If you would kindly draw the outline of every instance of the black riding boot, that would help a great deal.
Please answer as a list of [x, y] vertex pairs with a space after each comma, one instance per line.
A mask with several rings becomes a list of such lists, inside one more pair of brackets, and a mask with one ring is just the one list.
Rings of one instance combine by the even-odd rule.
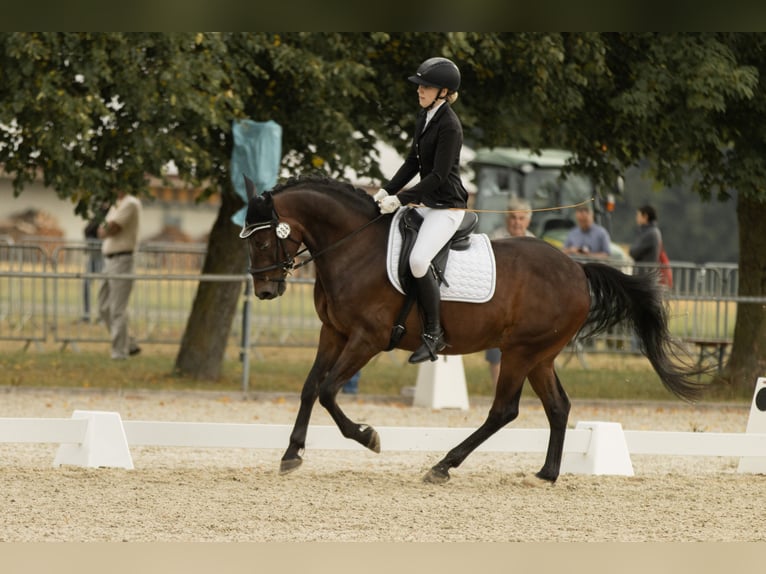
[[444, 336], [440, 321], [440, 292], [438, 282], [432, 270], [430, 268], [424, 277], [413, 280], [417, 291], [418, 303], [424, 314], [424, 331], [422, 335], [423, 343], [409, 358], [409, 363], [418, 363], [429, 359], [433, 361], [437, 360], [437, 353], [446, 347]]

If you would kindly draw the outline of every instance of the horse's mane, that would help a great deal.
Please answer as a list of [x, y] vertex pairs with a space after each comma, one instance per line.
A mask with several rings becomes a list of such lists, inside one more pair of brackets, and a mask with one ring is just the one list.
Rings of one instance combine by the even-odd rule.
[[375, 203], [371, 196], [363, 189], [356, 187], [349, 183], [331, 178], [325, 175], [317, 174], [311, 174], [298, 177], [292, 177], [274, 187], [271, 192], [274, 195], [295, 188], [310, 188], [313, 190], [329, 194], [338, 194], [347, 196], [349, 206], [357, 205], [367, 213], [371, 208], [375, 208]]

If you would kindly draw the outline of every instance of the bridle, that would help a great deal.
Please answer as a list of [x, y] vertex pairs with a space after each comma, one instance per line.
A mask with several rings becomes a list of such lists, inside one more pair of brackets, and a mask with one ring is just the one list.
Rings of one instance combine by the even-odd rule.
[[[258, 268], [248, 267], [248, 272], [254, 279], [281, 283], [285, 282], [285, 275], [304, 264], [295, 265], [295, 258], [308, 250], [304, 249], [291, 255], [287, 248], [286, 242], [291, 241], [299, 246], [302, 242], [291, 237], [291, 226], [285, 222], [280, 222], [276, 209], [272, 208], [272, 216], [271, 221], [248, 224], [246, 221], [238, 237], [246, 240], [255, 233], [268, 229], [273, 229], [277, 240], [275, 246], [275, 254], [274, 259], [279, 262], [268, 266]], [[266, 273], [274, 270], [280, 270], [283, 276], [275, 278], [267, 277]], [[248, 240], [249, 261], [252, 261], [252, 244]]]
[[[275, 258], [278, 262], [268, 266], [256, 268], [248, 266], [248, 272], [255, 280], [270, 281], [284, 284], [287, 275], [292, 271], [300, 268], [315, 260], [323, 254], [350, 239], [383, 217], [382, 213], [349, 234], [300, 262], [296, 264], [294, 259], [309, 251], [308, 246], [291, 256], [286, 246], [286, 241], [291, 241], [299, 246], [303, 242], [291, 236], [292, 229], [288, 222], [281, 221], [276, 209], [272, 206], [272, 217], [270, 221], [247, 224], [246, 221], [239, 235], [241, 239], [246, 239], [255, 233], [267, 229], [273, 229], [277, 240], [275, 247]], [[263, 274], [273, 270], [281, 270], [282, 276], [278, 278], [272, 278]], [[251, 256], [251, 242], [248, 242], [248, 251]]]

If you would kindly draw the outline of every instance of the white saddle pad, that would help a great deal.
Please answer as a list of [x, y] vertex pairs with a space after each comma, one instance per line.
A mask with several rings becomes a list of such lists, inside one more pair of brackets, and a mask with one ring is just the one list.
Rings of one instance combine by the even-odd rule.
[[[446, 265], [445, 278], [449, 286], [441, 284], [441, 300], [481, 303], [489, 301], [494, 296], [496, 277], [496, 267], [494, 254], [488, 236], [484, 234], [472, 234], [470, 248], [464, 251], [451, 251]], [[398, 277], [398, 266], [402, 245], [402, 238], [399, 229], [399, 221], [405, 210], [399, 209], [393, 218], [389, 233], [387, 261], [387, 271], [390, 282], [400, 293], [404, 293]]]

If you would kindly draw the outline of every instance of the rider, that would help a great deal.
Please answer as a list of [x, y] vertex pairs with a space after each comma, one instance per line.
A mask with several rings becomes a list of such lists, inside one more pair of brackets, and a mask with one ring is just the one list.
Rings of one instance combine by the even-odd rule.
[[[451, 106], [457, 98], [461, 78], [459, 69], [450, 59], [435, 57], [424, 61], [408, 80], [418, 85], [417, 92], [421, 109], [416, 120], [415, 133], [410, 150], [403, 164], [390, 181], [374, 195], [382, 213], [392, 213], [404, 204], [420, 204], [415, 208], [424, 219], [409, 259], [410, 269], [414, 278], [419, 305], [424, 315], [423, 343], [409, 358], [409, 363], [419, 363], [427, 359], [436, 360], [438, 352], [447, 347], [440, 319], [440, 293], [438, 281], [430, 262], [456, 231], [463, 219], [468, 195], [460, 179], [459, 164], [463, 135], [461, 123]], [[421, 181], [407, 189], [403, 189], [419, 173]]]

